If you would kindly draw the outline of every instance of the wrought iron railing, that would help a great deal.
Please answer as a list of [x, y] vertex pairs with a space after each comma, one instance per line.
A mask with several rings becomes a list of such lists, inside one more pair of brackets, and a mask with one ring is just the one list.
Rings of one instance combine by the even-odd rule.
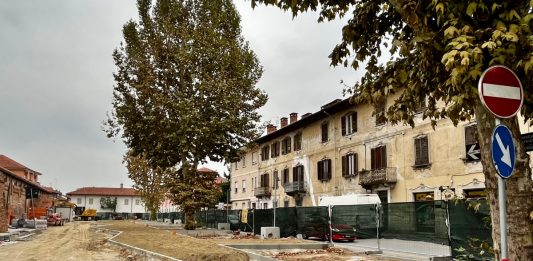
[[389, 183], [396, 183], [397, 181], [397, 177], [396, 168], [394, 167], [385, 167], [387, 168], [383, 168], [367, 171], [361, 171], [360, 173], [360, 177], [359, 184], [363, 186], [368, 185], [382, 184]]
[[254, 196], [258, 197], [265, 196], [270, 196], [271, 194], [271, 188], [269, 187], [257, 187], [254, 192]]
[[296, 193], [301, 192], [306, 192], [307, 190], [307, 182], [303, 181], [294, 181], [296, 182], [285, 183], [283, 186], [286, 194]]

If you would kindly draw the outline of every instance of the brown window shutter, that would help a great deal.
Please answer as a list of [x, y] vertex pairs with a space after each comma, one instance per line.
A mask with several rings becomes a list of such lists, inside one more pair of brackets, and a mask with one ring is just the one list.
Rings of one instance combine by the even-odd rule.
[[371, 169], [374, 170], [376, 169], [376, 149], [374, 148], [372, 149], [371, 150]]
[[352, 132], [357, 132], [357, 112], [354, 112], [352, 115]]
[[323, 174], [323, 163], [322, 161], [318, 161], [317, 164], [317, 176], [318, 180], [322, 180]]
[[341, 131], [343, 136], [346, 135], [346, 118], [347, 117], [343, 116], [341, 118]]
[[428, 137], [426, 136], [422, 138], [421, 139], [421, 163], [426, 165], [429, 164], [428, 141]]
[[354, 174], [356, 174], [357, 176], [358, 172], [358, 154], [354, 153], [356, 154], [353, 154], [353, 158]]
[[331, 170], [332, 166], [331, 165], [331, 159], [328, 159], [327, 162], [327, 175], [326, 179], [329, 180], [330, 180], [332, 175]]
[[293, 167], [293, 182], [297, 181], [297, 167]]
[[291, 151], [291, 139], [289, 136], [287, 139], [287, 148], [286, 153], [290, 153]]
[[341, 158], [342, 166], [342, 176], [346, 176], [346, 171], [347, 167], [346, 164], [347, 166], [346, 161], [346, 156], [342, 156]]
[[382, 150], [381, 154], [382, 158], [381, 164], [381, 168], [386, 168], [387, 166], [387, 159], [386, 146], [382, 146]]

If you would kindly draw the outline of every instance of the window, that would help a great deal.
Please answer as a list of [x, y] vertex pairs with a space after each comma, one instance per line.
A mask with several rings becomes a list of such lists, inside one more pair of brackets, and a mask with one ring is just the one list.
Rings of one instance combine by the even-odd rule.
[[135, 205], [140, 205], [140, 199], [136, 199], [135, 201]]
[[241, 158], [242, 163], [242, 167], [244, 168], [246, 164], [246, 157], [244, 154]]
[[386, 146], [382, 146], [371, 149], [371, 169], [374, 170], [386, 168], [387, 166]]
[[323, 181], [327, 181], [331, 179], [331, 159], [324, 159], [322, 160], [317, 162], [317, 172], [318, 180]]
[[245, 209], [246, 207], [246, 203], [244, 202], [243, 201], [241, 209]]
[[302, 146], [302, 134], [300, 131], [299, 133], [295, 134], [294, 139], [294, 151], [298, 151], [301, 150]]
[[246, 184], [245, 180], [242, 180], [242, 192], [244, 193], [246, 190]]
[[262, 147], [261, 153], [261, 157], [262, 161], [265, 161], [269, 159], [269, 156], [270, 148], [267, 144], [266, 146]]
[[357, 153], [351, 153], [341, 157], [342, 165], [342, 176], [345, 177], [351, 177], [357, 175], [358, 171]]
[[235, 193], [238, 193], [237, 181], [235, 181], [235, 185], [234, 189]]
[[271, 144], [271, 158], [274, 158], [279, 156], [280, 150], [280, 145], [279, 141], [276, 141]]
[[278, 189], [278, 185], [279, 179], [278, 171], [276, 170], [274, 170], [274, 189]]
[[89, 198], [89, 205], [92, 205], [93, 203], [93, 198]]
[[341, 128], [342, 134], [343, 136], [351, 134], [356, 132], [357, 130], [357, 113], [355, 112], [351, 112], [341, 118]]
[[282, 140], [282, 144], [281, 151], [282, 155], [283, 155], [287, 154], [291, 152], [291, 137], [287, 137]]
[[329, 126], [328, 122], [326, 122], [321, 125], [321, 133], [322, 135], [321, 140], [323, 143], [327, 142], [329, 138], [328, 135], [328, 124]]
[[285, 208], [289, 207], [289, 202], [290, 201], [286, 200], [284, 202], [284, 207], [287, 207]]
[[252, 152], [251, 155], [251, 161], [252, 165], [255, 165], [257, 162], [257, 157], [256, 152]]
[[415, 166], [419, 167], [424, 166], [428, 166], [429, 164], [428, 140], [428, 136], [425, 136], [421, 137], [415, 138], [414, 142], [415, 148]]
[[293, 168], [293, 182], [303, 182], [304, 180], [304, 167], [303, 165], [299, 165], [294, 167]]
[[269, 187], [269, 174], [267, 173], [260, 175], [260, 187]]
[[287, 168], [283, 169], [283, 174], [282, 179], [283, 177], [282, 182], [283, 182], [282, 184], [290, 183], [289, 182], [290, 178], [289, 177], [289, 170], [290, 169]]
[[252, 203], [251, 206], [252, 209], [255, 209], [256, 207], [256, 203]]
[[81, 198], [77, 198], [77, 203], [78, 205], [82, 203], [82, 199]]
[[479, 161], [481, 158], [479, 143], [477, 137], [478, 139], [477, 130], [477, 126], [478, 125], [474, 124], [465, 127], [465, 145], [466, 161]]
[[128, 205], [129, 203], [129, 199], [124, 199], [124, 205]]
[[387, 99], [383, 98], [376, 102], [375, 109], [375, 113], [376, 125], [380, 125], [385, 124], [386, 120], [385, 112], [386, 108], [386, 100]]

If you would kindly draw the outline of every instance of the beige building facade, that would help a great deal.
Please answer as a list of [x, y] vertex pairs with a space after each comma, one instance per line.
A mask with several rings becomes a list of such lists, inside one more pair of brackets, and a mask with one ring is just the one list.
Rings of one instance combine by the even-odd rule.
[[415, 117], [415, 127], [385, 123], [381, 115], [385, 110], [388, 102], [393, 103], [393, 96], [377, 106], [365, 104], [353, 105], [347, 100], [336, 100], [321, 107], [319, 111], [302, 115], [299, 120], [295, 112], [287, 118], [281, 118], [279, 129], [272, 125], [268, 126], [266, 135], [256, 140], [253, 149], [248, 149], [242, 156], [239, 162], [232, 163], [230, 167], [231, 177], [231, 200], [233, 209], [285, 207], [302, 206], [318, 206], [321, 196], [374, 193], [378, 194], [383, 202], [405, 202], [443, 199], [447, 197], [478, 197], [484, 195], [484, 179], [477, 140], [475, 122], [462, 122], [455, 126], [448, 120], [439, 120], [434, 130], [429, 120], [423, 120], [421, 114]]

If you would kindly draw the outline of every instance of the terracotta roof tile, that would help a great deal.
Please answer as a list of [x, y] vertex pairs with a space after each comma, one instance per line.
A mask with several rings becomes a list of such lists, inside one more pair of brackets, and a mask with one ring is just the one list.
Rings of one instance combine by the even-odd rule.
[[[23, 165], [4, 155], [0, 155], [0, 167], [2, 167], [9, 170], [28, 170], [34, 171]], [[42, 174], [35, 171], [33, 172], [35, 172], [40, 175]]]
[[139, 195], [137, 191], [135, 189], [131, 188], [119, 188], [99, 187], [83, 187], [71, 192], [65, 193], [70, 196], [73, 195], [92, 195], [113, 196], [135, 196]]
[[201, 172], [205, 172], [203, 173], [210, 172], [217, 172], [213, 170], [205, 167], [201, 167], [203, 168], [200, 168], [196, 171]]
[[0, 166], [0, 172], [6, 173], [5, 174], [17, 179], [42, 191], [43, 192], [50, 194], [54, 194], [59, 193], [57, 194], [62, 194], [61, 192], [50, 187], [46, 187], [37, 182], [30, 181], [12, 172], [6, 168]]

